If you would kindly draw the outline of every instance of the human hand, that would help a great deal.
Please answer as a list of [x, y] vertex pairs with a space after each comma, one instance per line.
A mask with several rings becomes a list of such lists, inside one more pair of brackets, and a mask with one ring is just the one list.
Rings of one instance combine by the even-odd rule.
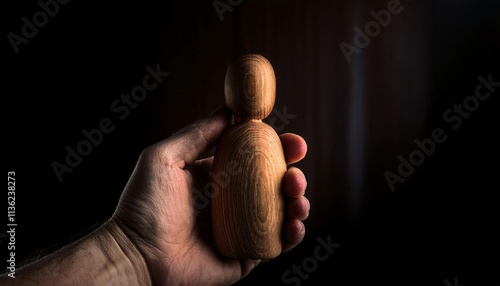
[[[194, 191], [203, 189], [212, 179], [208, 176], [212, 166], [213, 157], [201, 158], [201, 156], [215, 146], [219, 137], [230, 122], [228, 112], [224, 109], [220, 109], [211, 116], [187, 126], [171, 137], [150, 146], [143, 151], [122, 195], [116, 211], [109, 222], [121, 230], [113, 235], [124, 235], [116, 241], [126, 240], [137, 249], [145, 263], [145, 269], [154, 285], [207, 285], [232, 284], [247, 275], [261, 261], [257, 260], [240, 260], [220, 256], [216, 251], [212, 237], [210, 215], [210, 205], [200, 210], [195, 203]], [[307, 183], [304, 174], [297, 168], [289, 166], [284, 178], [283, 193], [286, 198], [286, 218], [283, 224], [283, 252], [288, 251], [301, 242], [305, 234], [305, 228], [302, 222], [309, 214], [310, 205], [304, 194]], [[284, 134], [280, 136], [288, 166], [303, 159], [307, 151], [307, 145], [303, 138], [294, 134]]]

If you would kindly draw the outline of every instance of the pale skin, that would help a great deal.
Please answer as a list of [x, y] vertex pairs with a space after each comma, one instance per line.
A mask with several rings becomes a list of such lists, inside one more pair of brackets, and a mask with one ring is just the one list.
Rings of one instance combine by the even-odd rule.
[[[190, 285], [229, 285], [243, 278], [262, 261], [256, 260], [242, 260], [223, 257], [217, 254], [212, 240], [210, 216], [210, 206], [198, 209], [192, 193], [195, 188], [201, 190], [210, 180], [209, 174], [213, 158], [201, 158], [202, 154], [214, 147], [223, 130], [230, 124], [228, 112], [221, 108], [210, 116], [187, 126], [169, 138], [149, 146], [142, 153], [118, 203], [116, 210], [109, 220], [94, 231], [75, 242], [31, 263], [16, 269], [15, 278], [7, 276], [8, 272], [0, 276], [0, 285]], [[285, 152], [288, 169], [283, 180], [283, 193], [286, 198], [286, 218], [282, 227], [284, 252], [289, 251], [301, 242], [305, 234], [304, 221], [309, 214], [310, 204], [304, 195], [307, 183], [303, 171], [291, 165], [305, 158], [307, 147], [305, 140], [297, 135], [288, 133], [280, 136]]]

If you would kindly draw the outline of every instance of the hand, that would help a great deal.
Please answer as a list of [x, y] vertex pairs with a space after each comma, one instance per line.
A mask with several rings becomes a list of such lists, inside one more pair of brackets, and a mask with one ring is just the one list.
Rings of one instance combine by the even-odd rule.
[[[211, 149], [229, 123], [228, 115], [221, 110], [208, 118], [200, 120], [186, 127], [171, 137], [146, 148], [141, 155], [134, 171], [127, 184], [114, 214], [108, 221], [86, 236], [48, 255], [0, 276], [0, 285], [182, 285], [226, 285], [234, 283], [249, 273], [261, 261], [253, 260], [240, 260], [223, 257], [216, 252], [212, 238], [209, 206], [198, 208], [192, 195], [211, 181], [208, 173], [211, 169], [213, 158], [201, 158], [202, 154]], [[304, 174], [296, 167], [289, 167], [284, 177], [283, 192], [286, 197], [286, 218], [283, 224], [283, 251], [288, 251], [302, 241], [305, 231], [302, 221], [307, 218], [310, 206], [304, 195], [307, 183]], [[303, 160], [308, 146], [300, 136], [292, 134], [284, 134], [280, 136], [288, 165]]]
[[[229, 124], [229, 117], [225, 111], [221, 109], [210, 117], [196, 122], [186, 127], [171, 137], [148, 147], [142, 154], [120, 200], [118, 207], [110, 222], [117, 225], [142, 255], [149, 271], [154, 285], [197, 285], [232, 284], [248, 274], [261, 261], [255, 260], [240, 260], [223, 257], [217, 254], [212, 238], [210, 219], [210, 205], [201, 210], [195, 203], [193, 191], [202, 190], [210, 181], [208, 174], [211, 169], [213, 157], [199, 158], [215, 145], [222, 132]], [[286, 197], [286, 209], [287, 217], [282, 225], [284, 251], [290, 250], [304, 238], [305, 230], [302, 220], [307, 218], [310, 206], [304, 195], [307, 183], [303, 173], [295, 167], [290, 167], [284, 176], [283, 192]], [[293, 164], [303, 159], [307, 150], [306, 142], [299, 136], [292, 134], [284, 134], [280, 136], [284, 148], [287, 164]]]

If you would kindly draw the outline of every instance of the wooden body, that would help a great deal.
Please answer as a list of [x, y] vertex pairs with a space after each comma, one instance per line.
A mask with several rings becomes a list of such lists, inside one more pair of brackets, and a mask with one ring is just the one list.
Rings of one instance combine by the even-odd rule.
[[281, 231], [284, 215], [284, 203], [281, 191], [281, 185], [287, 168], [284, 153], [280, 139], [274, 129], [261, 121], [271, 113], [275, 102], [276, 90], [275, 74], [271, 64], [265, 57], [257, 54], [248, 54], [237, 59], [227, 69], [225, 81], [225, 97], [226, 105], [241, 121], [225, 130], [220, 139], [214, 156], [212, 194], [212, 222], [215, 244], [220, 254], [230, 257], [244, 259], [272, 259], [282, 252]]
[[212, 205], [212, 220], [215, 243], [220, 254], [230, 257], [248, 259], [268, 259], [276, 257], [282, 252], [281, 231], [284, 215], [284, 202], [281, 192], [282, 180], [287, 168], [284, 154], [280, 139], [274, 130], [268, 125], [258, 120], [248, 120], [229, 127], [224, 133], [216, 150], [213, 166]]

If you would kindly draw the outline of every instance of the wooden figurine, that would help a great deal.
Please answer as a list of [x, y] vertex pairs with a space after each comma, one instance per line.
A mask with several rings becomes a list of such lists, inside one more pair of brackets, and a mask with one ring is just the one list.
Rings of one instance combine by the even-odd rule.
[[276, 131], [262, 120], [272, 112], [276, 95], [276, 82], [273, 67], [265, 57], [255, 54], [249, 54], [239, 58], [228, 67], [225, 79], [225, 101], [227, 106], [239, 121], [225, 130], [221, 137], [215, 152], [213, 166], [212, 199], [211, 208], [214, 240], [220, 254], [229, 257], [245, 259], [271, 259], [282, 253], [282, 224], [284, 217], [284, 199], [281, 192], [283, 177], [287, 169], [283, 147]]

